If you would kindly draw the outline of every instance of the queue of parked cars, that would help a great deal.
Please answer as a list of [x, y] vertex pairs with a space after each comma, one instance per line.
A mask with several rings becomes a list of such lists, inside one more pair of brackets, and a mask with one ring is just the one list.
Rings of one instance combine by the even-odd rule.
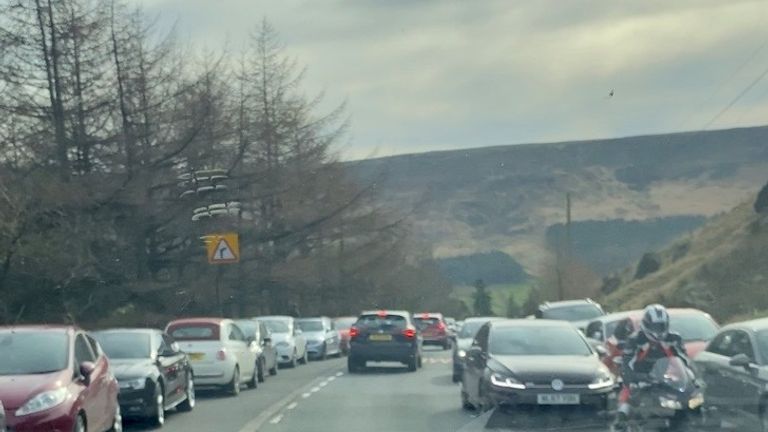
[[0, 329], [0, 431], [22, 431], [55, 430], [80, 432], [89, 431], [121, 431], [123, 418], [138, 418], [155, 427], [163, 427], [167, 410], [192, 411], [196, 403], [195, 391], [199, 388], [215, 388], [237, 397], [243, 385], [253, 389], [268, 376], [278, 374], [278, 365], [294, 367], [299, 363], [306, 363], [309, 355], [322, 359], [343, 353], [341, 337], [330, 317], [295, 319], [286, 315], [235, 320], [220, 318], [187, 318], [171, 321], [163, 330], [147, 328], [117, 328], [88, 332], [75, 326], [16, 326]]

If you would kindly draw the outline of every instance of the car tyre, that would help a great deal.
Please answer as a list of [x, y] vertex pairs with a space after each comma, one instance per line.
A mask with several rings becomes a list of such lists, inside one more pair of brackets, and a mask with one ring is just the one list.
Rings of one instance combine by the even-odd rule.
[[322, 348], [322, 352], [320, 356], [320, 360], [327, 360], [328, 356], [327, 350], [329, 349], [325, 343]]
[[155, 389], [152, 402], [153, 404], [153, 408], [152, 415], [148, 418], [148, 422], [152, 428], [160, 428], [164, 425], [165, 421], [165, 406], [164, 391], [162, 386], [159, 382], [154, 385]]
[[469, 400], [468, 394], [464, 390], [462, 384], [462, 388], [460, 392], [461, 402], [462, 409], [469, 411], [474, 410], [475, 408]]
[[236, 366], [234, 371], [232, 380], [225, 386], [229, 395], [232, 396], [238, 396], [240, 392], [240, 371], [238, 366]]
[[461, 380], [461, 375], [455, 372], [452, 375], [452, 382], [455, 383], [459, 383]]
[[263, 383], [265, 380], [265, 374], [266, 362], [264, 358], [260, 358], [257, 367], [257, 378], [259, 383]]
[[351, 373], [358, 373], [363, 371], [365, 367], [365, 362], [361, 361], [354, 357], [350, 355], [347, 360], [348, 366], [348, 371]]
[[[119, 404], [116, 404], [115, 413], [113, 417], [113, 421], [111, 426], [108, 432], [121, 432], [123, 431], [121, 410]], [[88, 429], [85, 424], [85, 419], [82, 413], [79, 417], [82, 419], [84, 428], [83, 431], [84, 432]]]
[[183, 412], [189, 412], [193, 410], [195, 406], [196, 402], [196, 398], [194, 380], [193, 376], [190, 374], [188, 374], [187, 379], [187, 383], [185, 391], [186, 396], [184, 401], [177, 406], [177, 410]]
[[84, 417], [82, 413], [81, 413], [77, 415], [74, 426], [73, 427], [73, 432], [86, 432], [86, 428], [85, 421]]
[[450, 340], [447, 340], [442, 343], [442, 348], [443, 350], [447, 350], [451, 349], [451, 344]]
[[418, 365], [417, 363], [418, 368], [422, 368], [423, 366], [423, 357], [420, 355], [418, 355]]
[[411, 372], [416, 372], [418, 369], [418, 358], [415, 356], [412, 357], [407, 360], [408, 371]]
[[258, 364], [258, 360], [255, 364], [254, 362], [254, 368], [252, 374], [247, 383], [247, 387], [250, 389], [256, 389], [258, 386], [258, 371], [259, 367]]
[[269, 368], [269, 374], [270, 376], [274, 376], [278, 374], [278, 362], [277, 355], [274, 360], [273, 366], [270, 370]]

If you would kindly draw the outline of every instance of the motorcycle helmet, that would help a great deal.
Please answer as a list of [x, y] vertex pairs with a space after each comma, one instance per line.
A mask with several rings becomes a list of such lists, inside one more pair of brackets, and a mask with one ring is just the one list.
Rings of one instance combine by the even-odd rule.
[[664, 306], [657, 304], [647, 306], [644, 310], [641, 322], [641, 328], [646, 335], [652, 340], [657, 341], [663, 340], [669, 331], [669, 314]]

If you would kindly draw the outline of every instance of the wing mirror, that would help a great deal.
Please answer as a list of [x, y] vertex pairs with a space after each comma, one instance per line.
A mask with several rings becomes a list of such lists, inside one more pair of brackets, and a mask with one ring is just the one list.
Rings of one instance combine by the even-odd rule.
[[604, 340], [603, 339], [603, 335], [601, 331], [597, 330], [595, 331], [593, 331], [589, 336], [590, 338], [600, 341]]
[[263, 341], [264, 345], [270, 344], [272, 341], [272, 340], [271, 336], [267, 336], [263, 338]]
[[741, 353], [734, 356], [729, 360], [729, 365], [736, 367], [740, 367], [747, 368], [751, 365], [751, 359], [745, 354]]
[[595, 345], [594, 348], [600, 358], [603, 358], [608, 355], [608, 351], [606, 349], [603, 345]]
[[83, 382], [87, 387], [91, 381], [91, 377], [96, 368], [95, 364], [92, 362], [86, 361], [79, 364], [79, 372], [81, 376]]

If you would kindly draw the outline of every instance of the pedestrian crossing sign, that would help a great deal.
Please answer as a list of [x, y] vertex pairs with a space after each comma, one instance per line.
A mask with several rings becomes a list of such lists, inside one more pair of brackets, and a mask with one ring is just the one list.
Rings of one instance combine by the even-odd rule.
[[221, 234], [211, 234], [203, 237], [206, 243], [208, 259], [209, 264], [222, 264], [235, 263], [239, 262], [240, 256], [238, 233], [223, 233]]

